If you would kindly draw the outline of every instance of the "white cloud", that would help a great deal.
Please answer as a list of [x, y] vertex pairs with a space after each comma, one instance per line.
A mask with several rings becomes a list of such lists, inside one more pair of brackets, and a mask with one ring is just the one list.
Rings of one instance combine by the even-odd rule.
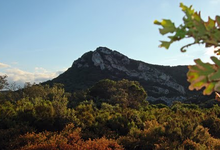
[[17, 84], [21, 86], [23, 86], [25, 82], [36, 83], [38, 83], [46, 81], [52, 79], [56, 77], [61, 73], [65, 71], [64, 70], [62, 71], [52, 72], [40, 67], [36, 67], [34, 72], [30, 72], [26, 71], [16, 68], [15, 68], [9, 67], [11, 68], [5, 69], [4, 73], [0, 72], [0, 74], [4, 75], [5, 73], [8, 77], [8, 81], [11, 83], [15, 82]]
[[0, 68], [7, 68], [11, 66], [3, 63], [0, 63]]

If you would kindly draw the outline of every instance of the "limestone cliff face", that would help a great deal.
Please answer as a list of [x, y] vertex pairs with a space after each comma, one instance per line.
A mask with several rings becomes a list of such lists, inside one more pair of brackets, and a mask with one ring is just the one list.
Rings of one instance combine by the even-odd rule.
[[131, 59], [124, 55], [116, 51], [111, 50], [105, 47], [98, 47], [95, 51], [91, 51], [85, 54], [80, 58], [73, 62], [72, 67], [58, 77], [50, 82], [56, 82], [63, 83], [67, 91], [81, 90], [79, 89], [87, 88], [102, 79], [108, 78], [114, 80], [119, 80], [123, 79], [134, 80], [139, 81], [142, 86], [144, 87], [148, 94], [148, 100], [154, 101], [158, 100], [162, 100], [169, 104], [176, 100], [183, 101], [189, 97], [190, 93], [188, 90], [188, 84], [186, 80], [186, 74], [188, 70], [186, 66], [180, 66], [174, 67], [154, 65]]

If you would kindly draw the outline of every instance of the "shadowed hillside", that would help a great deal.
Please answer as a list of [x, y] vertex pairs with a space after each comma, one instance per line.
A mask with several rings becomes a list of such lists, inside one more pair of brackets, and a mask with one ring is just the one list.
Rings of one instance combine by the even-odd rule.
[[163, 101], [170, 105], [175, 100], [181, 101], [190, 100], [206, 99], [206, 100], [211, 98], [209, 97], [202, 96], [201, 92], [193, 92], [188, 90], [188, 83], [186, 78], [186, 74], [188, 70], [187, 66], [176, 66], [172, 67], [168, 66], [153, 65], [144, 62], [131, 59], [124, 55], [116, 51], [113, 51], [105, 47], [98, 47], [95, 51], [91, 51], [84, 54], [80, 58], [73, 62], [72, 66], [65, 72], [56, 78], [50, 81], [46, 82], [46, 84], [63, 83], [66, 91], [71, 92], [88, 88], [102, 79], [109, 79], [117, 81], [122, 79], [126, 79], [134, 81], [138, 81], [144, 88], [148, 94], [148, 100], [153, 102], [158, 101]]

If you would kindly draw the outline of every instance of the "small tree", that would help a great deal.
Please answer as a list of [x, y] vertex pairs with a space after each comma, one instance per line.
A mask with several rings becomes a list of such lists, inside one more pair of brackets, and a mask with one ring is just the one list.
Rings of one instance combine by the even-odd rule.
[[2, 75], [2, 77], [0, 74], [0, 90], [5, 89], [3, 88], [7, 88], [8, 84], [9, 85], [6, 78], [8, 77], [6, 75]]
[[[220, 16], [216, 16], [215, 19], [208, 18], [208, 20], [206, 23], [201, 17], [200, 12], [197, 12], [192, 9], [192, 6], [188, 7], [181, 3], [180, 2], [180, 6], [185, 14], [183, 18], [183, 23], [177, 27], [175, 25], [171, 20], [164, 19], [160, 22], [155, 19], [154, 23], [163, 27], [158, 31], [163, 35], [170, 33], [174, 33], [169, 37], [168, 35], [169, 41], [161, 41], [160, 47], [165, 47], [163, 48], [169, 49], [170, 45], [174, 42], [179, 41], [186, 38], [193, 38], [194, 42], [186, 45], [181, 48], [181, 52], [186, 52], [186, 48], [192, 45], [199, 44], [205, 44], [205, 47], [213, 47], [218, 50], [214, 51], [214, 53], [220, 56]], [[188, 66], [189, 70], [187, 74], [187, 78], [190, 83], [189, 89], [191, 90], [195, 89], [197, 90], [201, 89], [205, 86], [203, 93], [205, 95], [210, 95], [213, 91], [220, 92], [220, 60], [216, 57], [212, 56], [211, 59], [215, 64], [206, 63], [202, 62], [199, 58], [194, 60], [197, 65], [192, 65]]]
[[110, 104], [114, 105], [118, 104], [123, 107], [138, 108], [145, 103], [147, 96], [147, 94], [143, 87], [137, 82], [135, 81], [130, 81], [125, 79], [118, 81], [114, 81], [107, 79], [103, 79], [105, 80], [101, 80], [92, 87], [90, 89], [90, 96], [92, 96], [95, 101], [95, 103], [99, 103], [106, 102]]

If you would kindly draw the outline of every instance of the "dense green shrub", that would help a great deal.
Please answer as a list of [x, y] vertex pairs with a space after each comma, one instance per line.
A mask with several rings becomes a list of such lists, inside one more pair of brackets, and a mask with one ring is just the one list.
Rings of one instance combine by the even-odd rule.
[[[193, 104], [184, 104], [180, 102], [176, 102], [169, 107], [163, 104], [153, 104], [145, 103], [146, 94], [136, 82], [124, 80], [118, 82], [107, 80], [102, 80], [91, 88], [78, 93], [65, 93], [61, 85], [53, 87], [33, 85], [27, 87], [21, 91], [16, 91], [16, 99], [5, 100], [5, 94], [0, 101], [0, 149], [75, 149], [78, 144], [78, 149], [87, 148], [101, 149], [103, 148], [122, 149], [122, 147], [129, 150], [138, 149], [148, 150], [155, 149], [212, 149], [216, 149], [220, 148], [219, 130], [220, 108], [217, 104], [210, 108], [201, 108], [197, 105]], [[72, 122], [75, 126], [71, 125]]]

